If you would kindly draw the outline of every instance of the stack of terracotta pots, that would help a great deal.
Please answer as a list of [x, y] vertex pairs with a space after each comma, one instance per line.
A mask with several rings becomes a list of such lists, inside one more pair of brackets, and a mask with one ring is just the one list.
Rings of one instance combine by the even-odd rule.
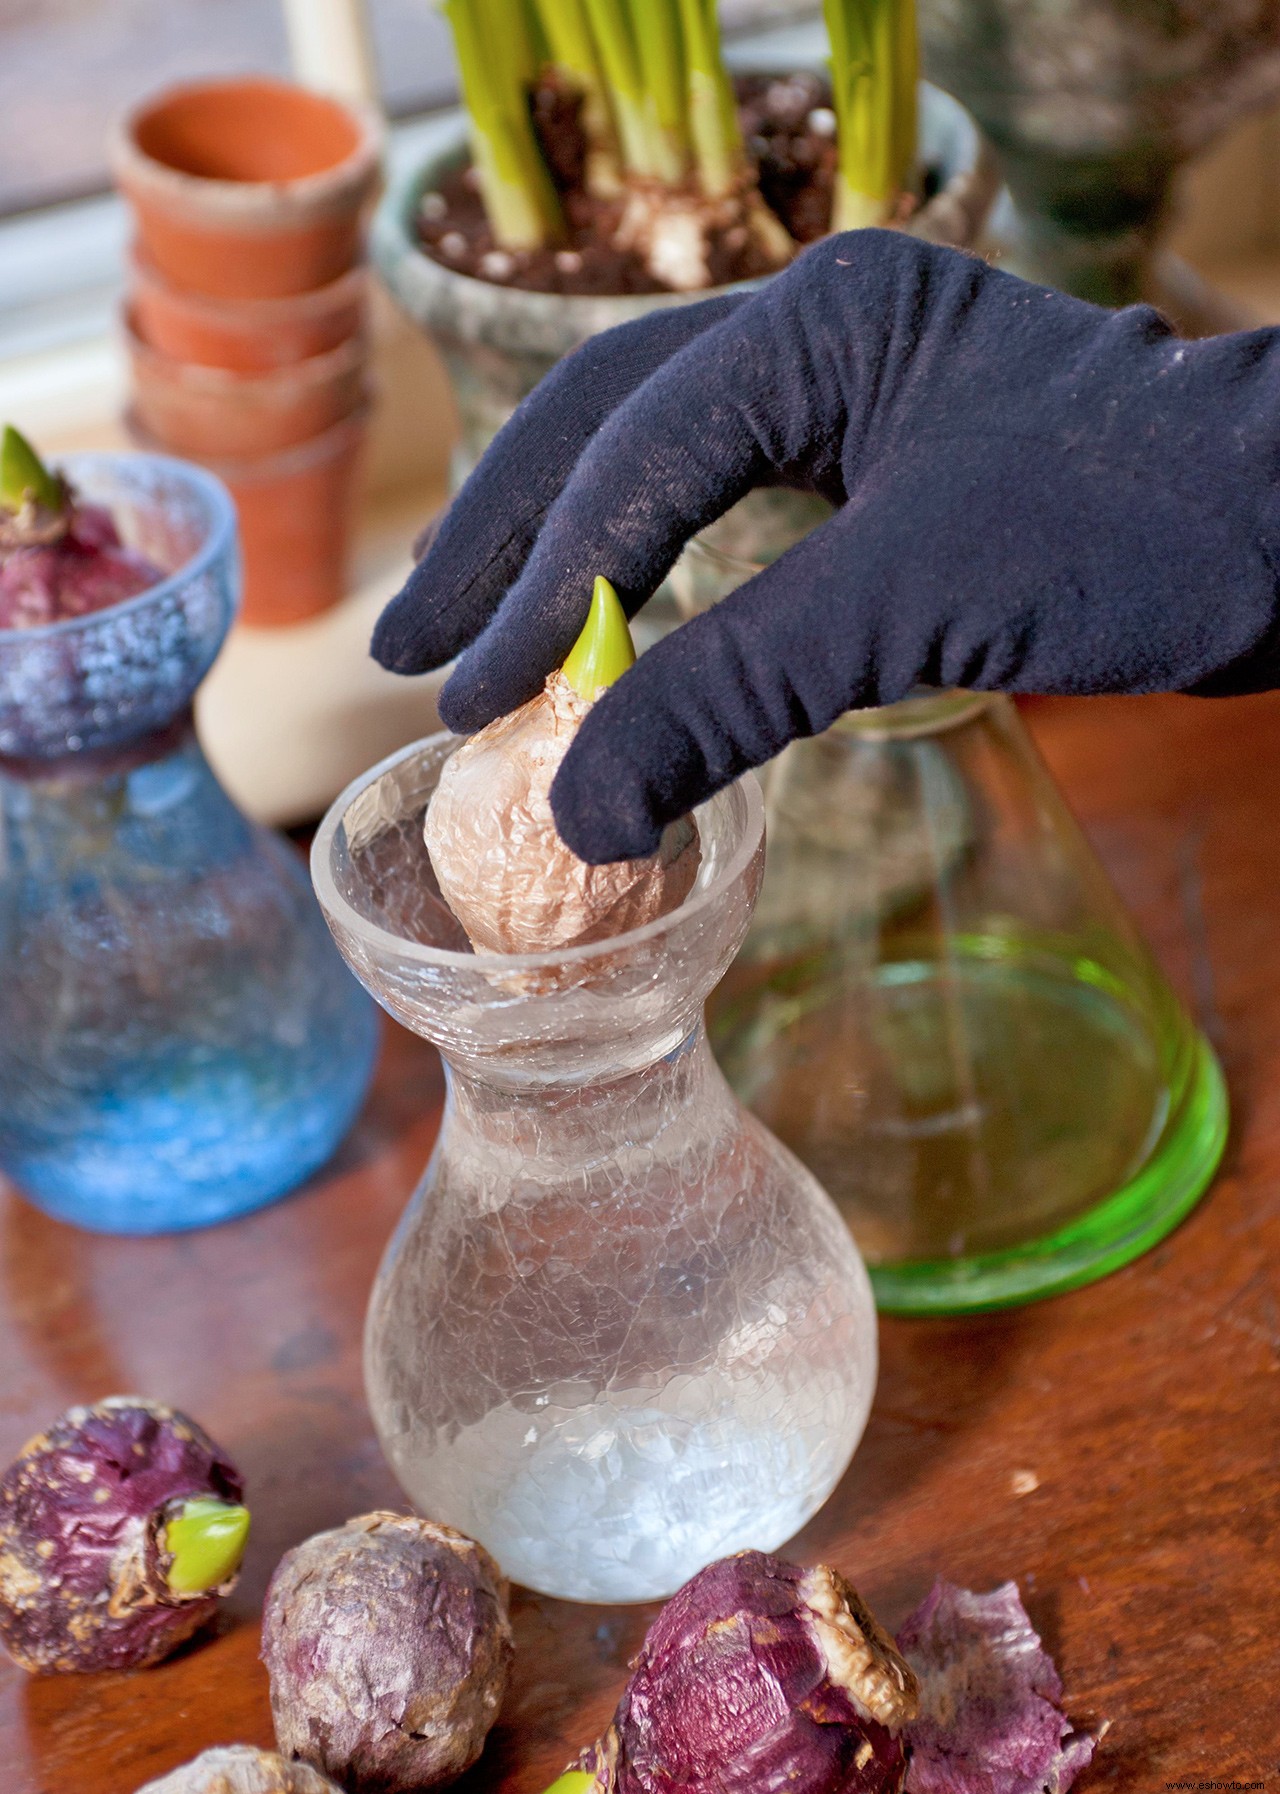
[[377, 122], [359, 109], [294, 85], [264, 78], [242, 78], [172, 88], [135, 109], [116, 129], [113, 146], [115, 176], [132, 210], [135, 226], [131, 284], [123, 318], [133, 374], [129, 428], [138, 442], [202, 463], [227, 481], [239, 508], [245, 564], [245, 622], [284, 625], [317, 614], [342, 598], [359, 453], [369, 410], [365, 225], [379, 182], [381, 145]]

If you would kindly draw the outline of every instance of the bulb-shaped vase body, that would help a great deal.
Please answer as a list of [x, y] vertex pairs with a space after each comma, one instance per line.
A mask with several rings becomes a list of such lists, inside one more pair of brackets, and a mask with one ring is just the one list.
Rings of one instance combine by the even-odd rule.
[[771, 1549], [791, 1535], [831, 1492], [864, 1429], [876, 1373], [875, 1317], [867, 1276], [847, 1230], [816, 1180], [734, 1099], [706, 1046], [702, 1004], [741, 945], [764, 859], [761, 802], [755, 782], [727, 791], [698, 813], [704, 859], [692, 894], [673, 914], [609, 941], [544, 955], [474, 955], [438, 892], [422, 840], [422, 814], [454, 738], [441, 735], [387, 761], [339, 798], [313, 845], [313, 878], [337, 942], [360, 978], [396, 1018], [441, 1048], [449, 1089], [438, 1147], [388, 1251], [371, 1300], [366, 1337], [366, 1388], [383, 1447], [408, 1495], [422, 1510], [479, 1538], [518, 1582], [569, 1599], [624, 1601], [666, 1596], [709, 1559], [748, 1545]]
[[245, 1211], [286, 1192], [327, 1159], [357, 1113], [372, 1070], [377, 1013], [336, 955], [297, 855], [279, 838], [245, 820], [218, 785], [193, 735], [190, 704], [232, 621], [238, 586], [234, 509], [222, 486], [201, 471], [157, 456], [77, 456], [66, 469], [82, 496], [111, 509], [124, 539], [170, 576], [125, 604], [43, 628], [0, 631], [0, 1168], [42, 1209], [86, 1227], [132, 1233], [192, 1227]]
[[[794, 742], [763, 771], [769, 847], [763, 889], [746, 945], [711, 1004], [711, 1041], [736, 1093], [820, 1178], [849, 1222], [867, 1259], [880, 1307], [907, 1312], [945, 1312], [1010, 1304], [1099, 1277], [1155, 1243], [1185, 1214], [1209, 1182], [1224, 1147], [1228, 1105], [1215, 1057], [1170, 989], [1067, 808], [1012, 703], [1002, 695], [933, 692], [879, 709], [851, 712], [820, 736]], [[686, 556], [690, 612], [720, 600], [758, 569], [697, 541]]]

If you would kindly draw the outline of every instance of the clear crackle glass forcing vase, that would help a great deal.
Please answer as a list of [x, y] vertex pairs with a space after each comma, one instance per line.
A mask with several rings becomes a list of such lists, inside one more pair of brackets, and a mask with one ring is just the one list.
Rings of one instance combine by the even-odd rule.
[[393, 1016], [440, 1047], [449, 1089], [436, 1152], [385, 1257], [371, 1300], [366, 1336], [366, 1386], [382, 1444], [406, 1492], [423, 1510], [481, 1539], [516, 1581], [560, 1597], [610, 1602], [665, 1597], [707, 1561], [739, 1547], [777, 1547], [822, 1504], [845, 1468], [866, 1423], [876, 1369], [875, 1317], [868, 1279], [850, 1235], [819, 1184], [733, 1097], [708, 1050], [701, 1011], [745, 936], [763, 865], [763, 806], [754, 780], [721, 794], [698, 813], [704, 855], [695, 888], [680, 908], [647, 926], [590, 946], [526, 956], [475, 955], [439, 894], [422, 839], [423, 812], [455, 737], [437, 736], [386, 761], [339, 797], [313, 843], [313, 880], [339, 946], [361, 978]]
[[65, 469], [83, 499], [108, 507], [125, 542], [168, 576], [117, 606], [42, 627], [0, 631], [0, 1170], [48, 1213], [89, 1228], [133, 1234], [193, 1227], [254, 1208], [289, 1190], [327, 1159], [353, 1120], [371, 1076], [377, 1012], [336, 954], [296, 853], [235, 809], [214, 778], [193, 734], [190, 704], [232, 621], [239, 583], [234, 508], [222, 485], [200, 470], [160, 456], [92, 455], [71, 458]]

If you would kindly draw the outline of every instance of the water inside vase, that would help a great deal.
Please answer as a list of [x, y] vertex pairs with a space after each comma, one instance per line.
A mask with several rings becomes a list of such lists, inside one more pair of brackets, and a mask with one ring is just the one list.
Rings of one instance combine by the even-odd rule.
[[875, 1370], [868, 1285], [833, 1209], [759, 1125], [735, 1105], [699, 1039], [672, 1065], [633, 1080], [613, 1098], [544, 1097], [513, 1118], [485, 1096], [482, 1118], [459, 1086], [426, 1184], [388, 1254], [371, 1302], [366, 1357], [371, 1409], [397, 1477], [416, 1502], [482, 1540], [518, 1582], [581, 1600], [637, 1600], [668, 1594], [706, 1561], [753, 1543], [769, 1549], [792, 1535], [831, 1489], [864, 1422]]
[[[765, 1376], [736, 1391], [729, 1380], [706, 1377], [684, 1390], [616, 1392], [565, 1418], [544, 1394], [544, 1410], [505, 1403], [453, 1443], [450, 1465], [395, 1454], [396, 1475], [410, 1492], [424, 1479], [448, 1512], [476, 1508], [476, 1482], [482, 1477], [488, 1493], [472, 1524], [514, 1581], [579, 1600], [608, 1602], [660, 1598], [677, 1587], [699, 1566], [753, 1543], [775, 1547], [796, 1533], [831, 1486], [814, 1480], [828, 1431], [846, 1424], [847, 1405], [837, 1399], [815, 1406], [809, 1427], [799, 1432], [778, 1427], [777, 1417], [789, 1398], [787, 1386]], [[495, 1483], [494, 1465], [511, 1466]]]

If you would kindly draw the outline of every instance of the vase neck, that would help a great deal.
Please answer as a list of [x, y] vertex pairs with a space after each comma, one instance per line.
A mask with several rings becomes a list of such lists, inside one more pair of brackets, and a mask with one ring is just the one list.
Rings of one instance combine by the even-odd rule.
[[581, 1162], [588, 1162], [595, 1152], [613, 1151], [621, 1142], [639, 1150], [649, 1146], [678, 1119], [696, 1111], [712, 1116], [737, 1108], [711, 1052], [702, 1018], [675, 1049], [639, 1069], [629, 1069], [618, 1077], [598, 1076], [582, 1082], [491, 1082], [472, 1067], [445, 1060], [449, 1092], [446, 1127], [481, 1135], [491, 1144], [527, 1158], [532, 1175], [537, 1175], [536, 1162], [563, 1147]]
[[23, 784], [61, 790], [77, 786], [89, 786], [125, 777], [141, 768], [185, 751], [200, 752], [195, 740], [192, 706], [188, 704], [167, 723], [121, 745], [68, 751], [56, 756], [25, 757], [0, 754], [0, 779], [13, 780]]
[[92, 753], [18, 768], [0, 761], [0, 881], [7, 875], [62, 879], [101, 863], [102, 854], [137, 853], [144, 861], [157, 854], [170, 869], [186, 861], [196, 842], [230, 855], [242, 850], [251, 828], [218, 783], [202, 751], [188, 717], [126, 750]]

